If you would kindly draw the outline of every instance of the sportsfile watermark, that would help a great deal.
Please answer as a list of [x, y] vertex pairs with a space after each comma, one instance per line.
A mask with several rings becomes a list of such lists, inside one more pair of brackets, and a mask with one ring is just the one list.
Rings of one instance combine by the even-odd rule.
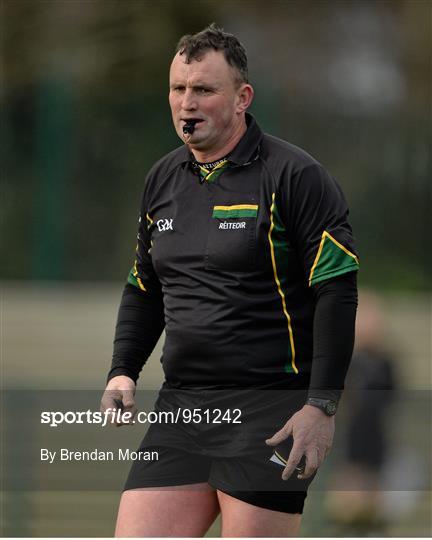
[[[259, 389], [201, 390], [199, 391], [163, 389], [140, 390], [132, 397], [123, 395], [120, 404], [117, 393], [110, 395], [105, 409], [99, 408], [103, 392], [99, 390], [7, 390], [2, 394], [3, 418], [0, 427], [3, 439], [3, 483], [5, 490], [16, 493], [41, 490], [116, 491], [121, 489], [133, 461], [165, 472], [165, 460], [174, 461], [178, 450], [182, 448], [193, 455], [200, 453], [211, 461], [240, 459], [246, 463], [252, 457], [262, 468], [257, 480], [281, 475], [287, 455], [284, 448], [269, 447], [265, 441], [284, 426], [290, 415], [304, 406], [305, 391], [263, 391]], [[336, 432], [333, 447], [311, 485], [310, 490], [361, 491], [371, 490], [411, 493], [431, 490], [431, 412], [432, 395], [430, 391], [366, 391], [359, 400], [358, 394], [347, 390], [342, 398], [336, 417]], [[355, 460], [362, 463], [375, 465], [374, 475], [367, 475], [360, 485], [350, 473], [350, 460]], [[240, 474], [236, 481], [241, 491], [252, 489]], [[365, 408], [364, 418], [359, 418], [359, 407]], [[192, 475], [196, 462], [192, 460], [189, 466]], [[286, 483], [281, 480], [280, 489], [286, 489]], [[124, 429], [113, 429], [117, 425], [124, 425]]]
[[179, 408], [174, 411], [140, 411], [135, 415], [129, 411], [122, 411], [121, 409], [109, 408], [103, 412], [90, 410], [82, 411], [42, 411], [40, 415], [40, 423], [55, 428], [65, 424], [93, 424], [102, 427], [115, 424], [180, 424], [199, 424], [203, 423], [210, 424], [242, 424], [242, 414], [241, 409], [237, 408], [233, 409], [222, 409], [218, 408], [210, 409], [195, 408], [191, 409], [187, 408]]

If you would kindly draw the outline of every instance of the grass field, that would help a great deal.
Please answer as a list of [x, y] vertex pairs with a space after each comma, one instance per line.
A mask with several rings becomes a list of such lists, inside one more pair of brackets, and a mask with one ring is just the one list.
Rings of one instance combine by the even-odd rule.
[[[102, 391], [111, 356], [113, 331], [122, 284], [50, 284], [37, 286], [27, 283], [3, 283], [1, 371], [3, 389], [40, 390], [68, 390], [89, 389]], [[4, 536], [111, 536], [119, 497], [118, 491], [70, 491], [66, 485], [63, 491], [43, 490], [43, 485], [31, 491], [2, 492], [2, 519]], [[383, 337], [387, 349], [394, 353], [400, 380], [404, 389], [410, 391], [431, 390], [431, 296], [399, 294], [386, 294], [383, 300], [386, 316], [386, 331]], [[415, 504], [409, 512], [394, 512], [394, 519], [385, 533], [394, 536], [431, 536], [430, 506], [431, 502], [429, 487], [418, 494]], [[430, 448], [430, 412], [419, 409], [419, 417], [414, 421], [400, 404], [391, 430], [398, 431], [398, 422], [403, 422], [403, 433], [397, 435], [397, 439], [402, 443], [415, 446], [423, 457]], [[338, 535], [327, 521], [323, 505], [323, 493], [315, 489], [311, 491], [305, 513], [303, 535], [310, 536]], [[140, 379], [140, 388], [157, 389], [163, 379], [159, 361], [162, 343], [161, 339]], [[4, 419], [4, 410], [1, 424], [14, 428], [13, 414]], [[219, 536], [219, 521], [209, 530], [209, 536]], [[9, 443], [2, 432], [2, 453]], [[430, 476], [429, 464], [425, 469]]]

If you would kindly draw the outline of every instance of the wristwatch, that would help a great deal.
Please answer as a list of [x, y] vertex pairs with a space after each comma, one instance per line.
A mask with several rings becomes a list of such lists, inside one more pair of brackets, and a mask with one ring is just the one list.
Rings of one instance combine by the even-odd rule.
[[332, 416], [336, 414], [337, 408], [337, 402], [329, 399], [325, 399], [309, 397], [307, 400], [306, 404], [316, 407], [322, 410], [327, 416]]

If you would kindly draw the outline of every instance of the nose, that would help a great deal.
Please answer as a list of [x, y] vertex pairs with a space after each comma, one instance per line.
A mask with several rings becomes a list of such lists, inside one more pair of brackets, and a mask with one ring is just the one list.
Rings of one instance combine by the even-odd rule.
[[196, 97], [193, 91], [193, 89], [187, 88], [184, 93], [183, 95], [182, 104], [182, 109], [188, 111], [192, 111], [197, 109], [197, 104]]

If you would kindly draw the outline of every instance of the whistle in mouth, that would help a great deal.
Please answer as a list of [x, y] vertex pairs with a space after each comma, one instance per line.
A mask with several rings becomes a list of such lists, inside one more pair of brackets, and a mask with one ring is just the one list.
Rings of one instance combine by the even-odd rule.
[[185, 135], [188, 134], [192, 135], [195, 129], [195, 125], [197, 122], [197, 120], [188, 120], [183, 127], [183, 132]]

